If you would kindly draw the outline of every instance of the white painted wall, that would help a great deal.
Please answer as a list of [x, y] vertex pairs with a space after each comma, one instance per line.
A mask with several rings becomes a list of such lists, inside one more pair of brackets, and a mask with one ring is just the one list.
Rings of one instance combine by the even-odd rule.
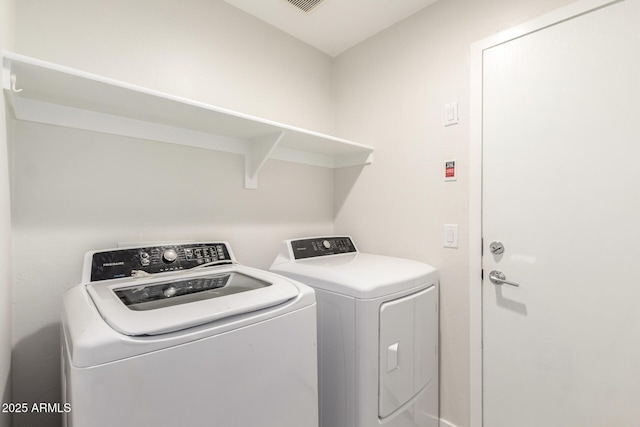
[[[370, 144], [376, 148], [374, 164], [363, 169], [344, 169], [336, 172], [336, 233], [351, 233], [363, 251], [402, 256], [430, 263], [438, 267], [441, 273], [440, 356], [440, 408], [443, 425], [469, 426], [469, 357], [468, 222], [469, 94], [470, 68], [469, 64], [470, 44], [571, 2], [571, 0], [448, 0], [440, 1], [341, 55], [335, 59], [334, 82], [336, 133], [344, 137]], [[443, 228], [445, 224], [459, 224], [459, 249], [443, 248]], [[460, 124], [444, 128], [444, 104], [459, 101]], [[458, 182], [444, 182], [444, 160], [458, 160]]]
[[[13, 401], [59, 402], [59, 332], [60, 298], [65, 289], [79, 282], [83, 252], [91, 249], [112, 247], [120, 241], [228, 239], [241, 262], [267, 269], [285, 237], [333, 233], [333, 171], [326, 169], [276, 161], [267, 162], [260, 175], [258, 190], [245, 190], [242, 156], [24, 122], [14, 123], [12, 188], [14, 275], [13, 318]], [[186, 97], [322, 132], [332, 132], [331, 97], [331, 58], [220, 1], [188, 0], [177, 2], [172, 0], [108, 1], [61, 0], [54, 2], [22, 0], [16, 5], [16, 52]], [[29, 414], [14, 417], [14, 426], [59, 426], [58, 414]]]
[[[10, 174], [9, 172], [7, 136], [11, 131], [7, 124], [4, 97], [0, 100], [0, 253], [5, 254], [0, 261], [0, 402], [11, 402], [11, 377], [10, 373], [11, 365], [11, 233], [9, 181]], [[13, 48], [13, 30], [14, 0], [0, 0], [0, 50]], [[11, 422], [10, 414], [0, 412], [0, 427], [8, 427]]]
[[55, 1], [21, 0], [16, 3], [16, 50], [20, 53], [191, 99], [325, 133], [333, 132], [331, 109], [331, 58], [315, 49], [220, 0], [189, 0], [185, 1], [163, 0], [59, 0]]

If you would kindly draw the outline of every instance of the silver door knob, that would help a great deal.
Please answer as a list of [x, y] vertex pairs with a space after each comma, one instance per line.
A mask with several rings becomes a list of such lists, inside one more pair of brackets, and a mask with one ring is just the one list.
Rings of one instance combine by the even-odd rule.
[[496, 270], [494, 270], [489, 273], [489, 278], [492, 283], [498, 285], [507, 284], [513, 286], [518, 287], [521, 286], [517, 283], [511, 282], [506, 280], [505, 281], [506, 277], [503, 272]]

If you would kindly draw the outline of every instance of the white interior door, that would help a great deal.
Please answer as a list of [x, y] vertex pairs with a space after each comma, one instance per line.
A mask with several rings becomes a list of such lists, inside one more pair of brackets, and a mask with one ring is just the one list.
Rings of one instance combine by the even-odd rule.
[[[623, 0], [483, 51], [482, 231], [483, 235], [483, 426], [488, 427], [640, 427], [640, 0]], [[518, 286], [491, 283], [488, 273], [498, 270]], [[493, 241], [503, 242], [504, 253], [495, 255], [489, 250]]]

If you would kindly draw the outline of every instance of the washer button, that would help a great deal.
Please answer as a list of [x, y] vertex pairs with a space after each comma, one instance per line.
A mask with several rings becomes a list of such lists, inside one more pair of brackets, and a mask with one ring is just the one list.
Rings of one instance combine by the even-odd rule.
[[168, 249], [164, 251], [163, 256], [163, 260], [168, 263], [172, 263], [173, 262], [177, 259], [178, 255], [175, 249]]

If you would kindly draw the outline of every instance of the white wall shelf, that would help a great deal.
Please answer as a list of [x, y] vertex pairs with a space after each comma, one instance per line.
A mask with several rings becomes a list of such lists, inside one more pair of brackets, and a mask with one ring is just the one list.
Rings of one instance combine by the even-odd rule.
[[331, 168], [368, 164], [372, 162], [373, 148], [362, 144], [244, 114], [81, 71], [10, 52], [3, 52], [3, 67], [2, 84], [9, 107], [16, 119], [190, 146], [245, 155], [245, 188], [257, 188], [258, 172], [269, 158]]

